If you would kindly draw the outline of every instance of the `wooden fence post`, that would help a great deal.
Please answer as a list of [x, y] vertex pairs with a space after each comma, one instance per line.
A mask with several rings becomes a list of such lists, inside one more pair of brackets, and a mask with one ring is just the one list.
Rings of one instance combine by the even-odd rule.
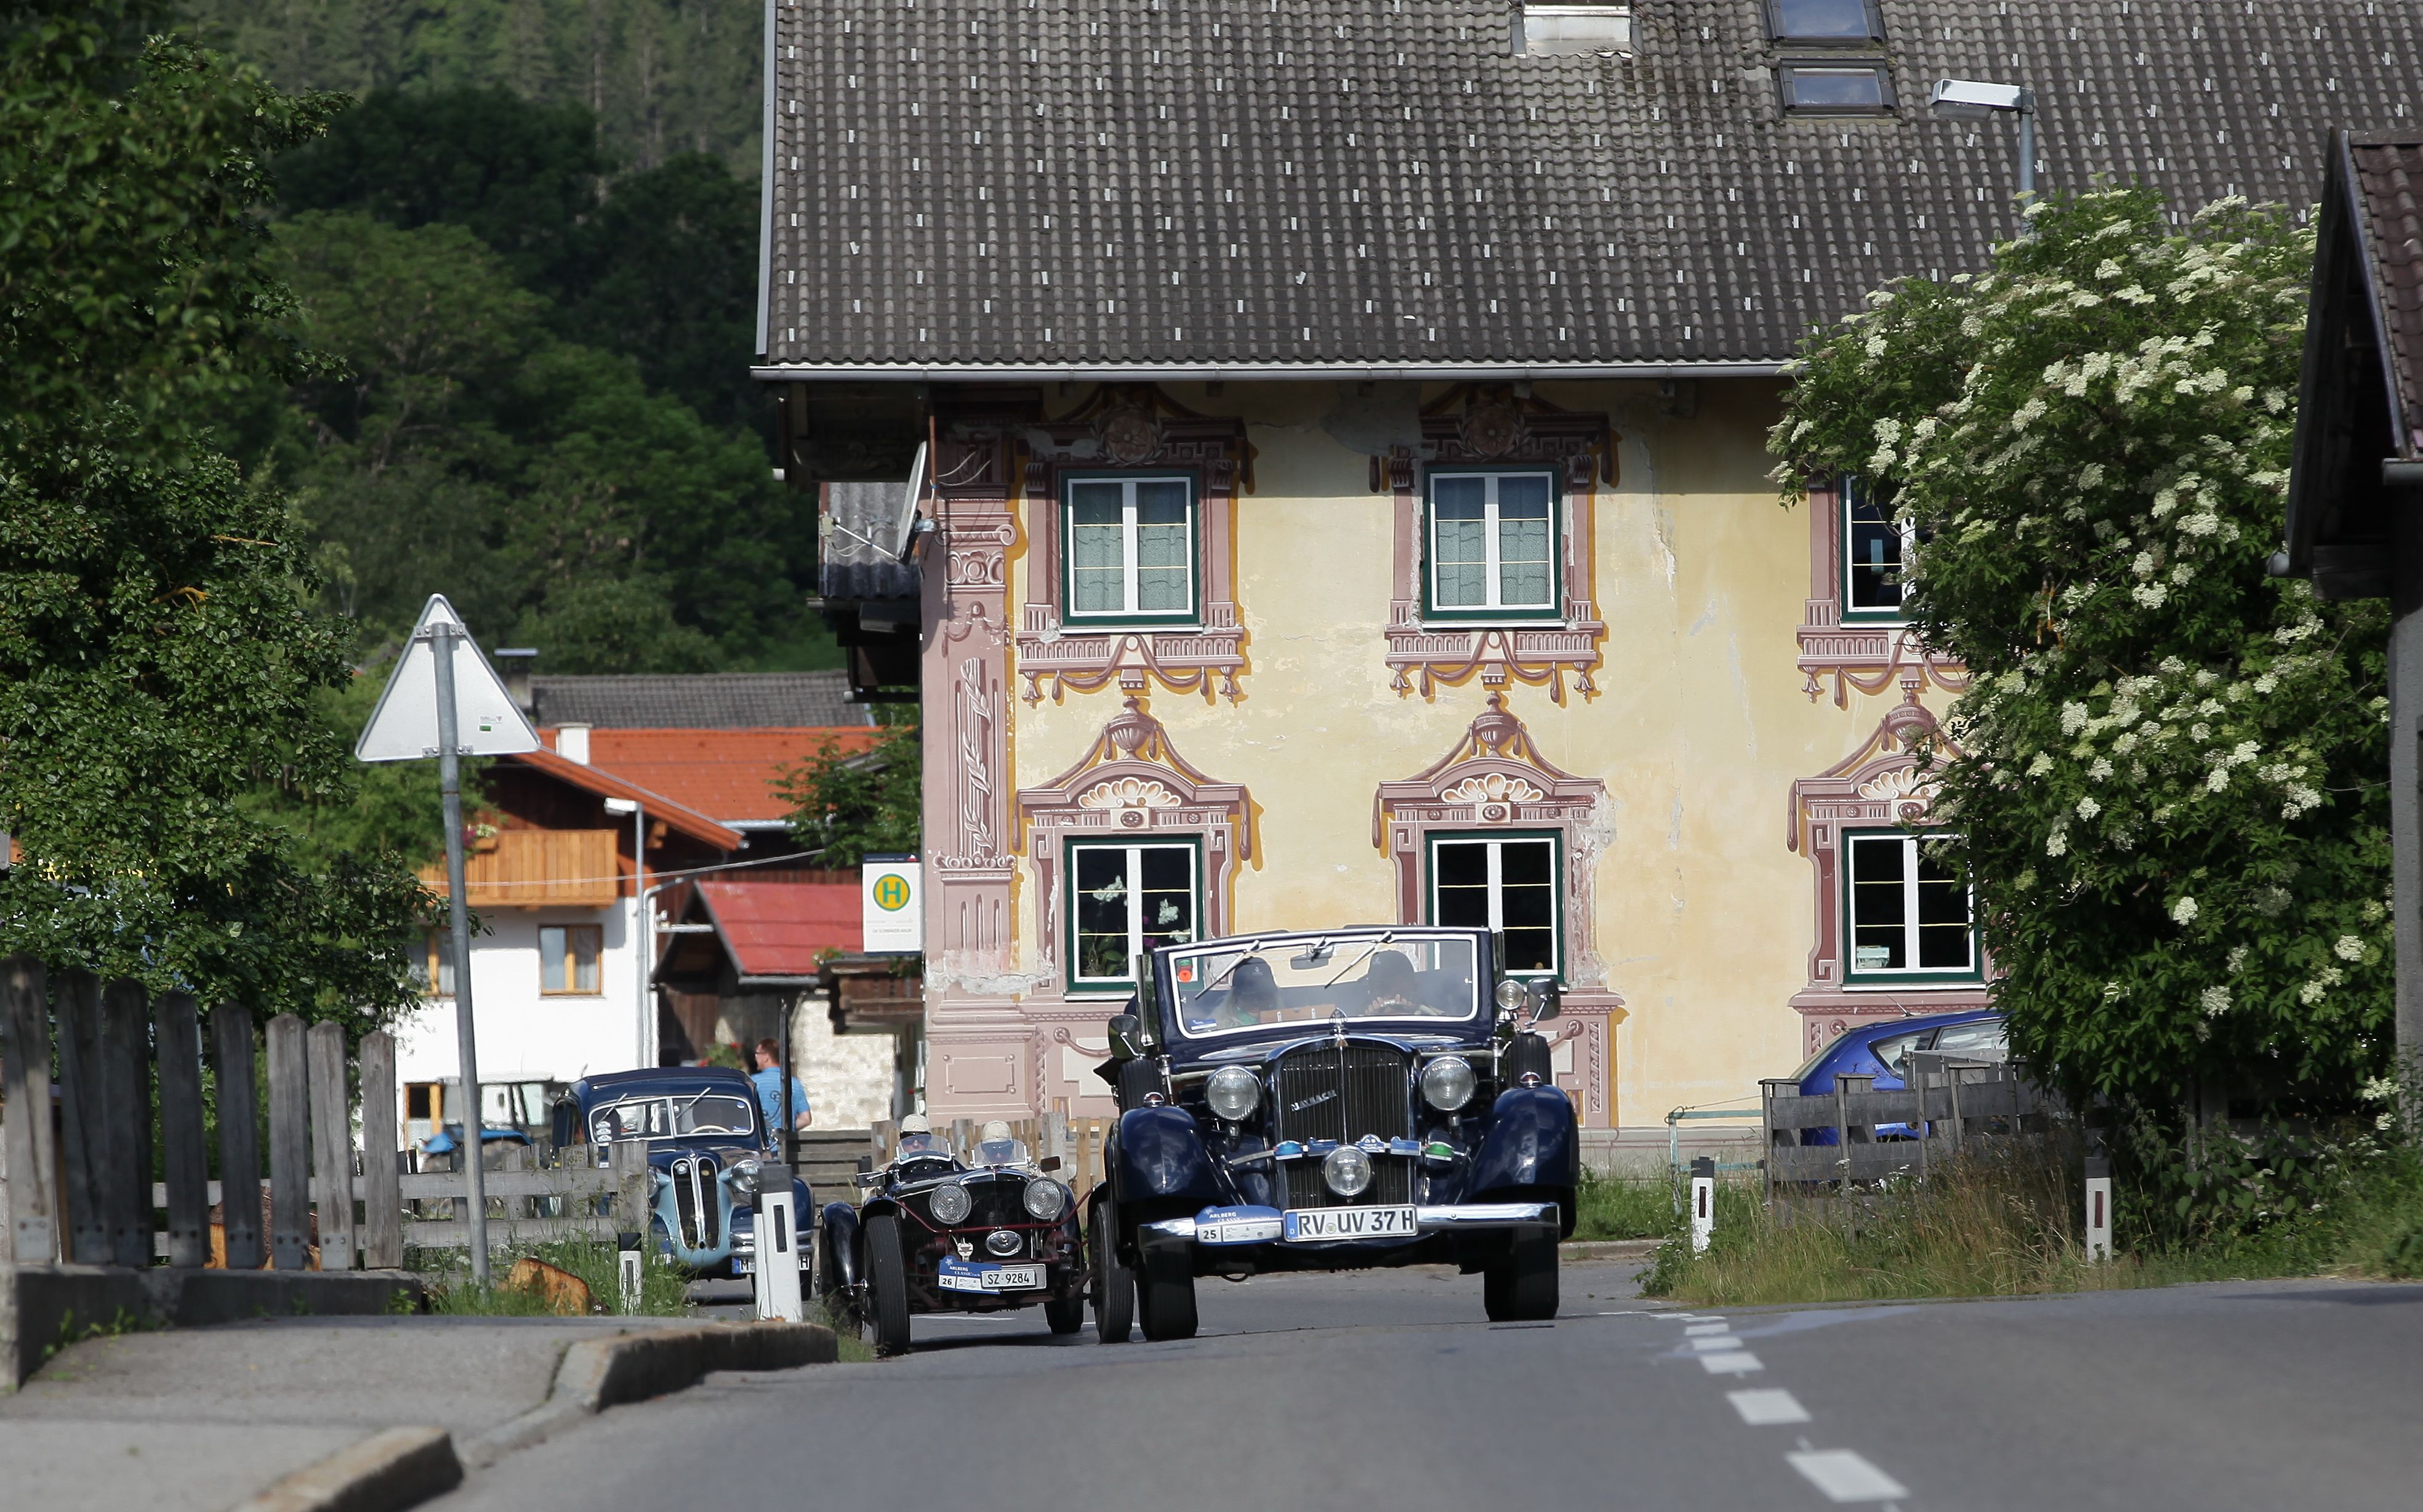
[[58, 1052], [68, 1233], [64, 1257], [74, 1264], [107, 1265], [110, 1259], [108, 1230], [96, 1176], [107, 1158], [108, 1127], [103, 1117], [100, 1079], [100, 983], [89, 972], [71, 970], [59, 973], [52, 981]]
[[47, 1265], [57, 1259], [60, 1233], [52, 1122], [51, 1037], [46, 998], [46, 974], [40, 961], [21, 954], [0, 963], [0, 1170], [5, 1170], [10, 1197], [10, 1252], [17, 1265]]
[[260, 1269], [264, 1260], [261, 1227], [259, 1097], [256, 1077], [254, 1024], [248, 1007], [223, 1001], [212, 1012], [212, 1028], [222, 1178], [221, 1224], [225, 1267], [231, 1269]]
[[356, 1244], [350, 1099], [347, 1093], [344, 1032], [339, 1024], [325, 1022], [310, 1026], [306, 1035], [315, 1195], [318, 1200], [318, 1227], [322, 1270], [353, 1270]]
[[150, 994], [137, 982], [121, 979], [106, 984], [102, 993], [102, 1111], [110, 1127], [108, 1163], [97, 1180], [108, 1216], [111, 1261], [120, 1266], [148, 1267], [153, 1261], [153, 1211], [150, 1206], [151, 1099], [148, 1074]]
[[622, 1139], [610, 1143], [610, 1156], [616, 1182], [615, 1210], [618, 1232], [640, 1234], [641, 1242], [646, 1244], [654, 1192], [644, 1140]]
[[271, 1249], [274, 1265], [282, 1270], [306, 1268], [309, 1263], [309, 1137], [306, 1028], [295, 1015], [284, 1012], [270, 1019], [266, 1034], [270, 1105]]
[[362, 1197], [364, 1215], [363, 1250], [366, 1267], [399, 1268], [404, 1263], [396, 1119], [396, 1094], [393, 1038], [386, 1030], [367, 1034], [360, 1044], [360, 1094], [363, 1163]]
[[174, 992], [163, 994], [153, 1005], [166, 1203], [168, 1265], [198, 1268], [206, 1263], [209, 1250], [207, 1229], [207, 1168], [202, 1101], [200, 1040], [196, 1002], [189, 994]]

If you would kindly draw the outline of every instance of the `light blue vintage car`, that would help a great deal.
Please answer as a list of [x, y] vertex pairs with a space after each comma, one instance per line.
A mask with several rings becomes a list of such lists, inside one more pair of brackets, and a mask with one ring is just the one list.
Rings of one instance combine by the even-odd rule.
[[[609, 1144], [636, 1139], [646, 1141], [654, 1188], [649, 1239], [663, 1257], [699, 1276], [746, 1276], [754, 1268], [754, 1207], [762, 1169], [777, 1157], [774, 1141], [763, 1120], [754, 1086], [741, 1073], [721, 1067], [680, 1067], [598, 1074], [576, 1082], [558, 1109], [557, 1142], [568, 1145], [583, 1130], [601, 1165], [610, 1161]], [[815, 1211], [809, 1186], [793, 1178], [794, 1212], [803, 1218]], [[802, 1271], [812, 1267], [813, 1244], [799, 1246]]]

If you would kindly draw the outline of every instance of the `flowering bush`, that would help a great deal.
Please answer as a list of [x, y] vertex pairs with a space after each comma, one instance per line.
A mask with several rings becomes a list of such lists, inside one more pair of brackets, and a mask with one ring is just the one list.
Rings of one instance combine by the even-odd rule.
[[1894, 285], [1807, 353], [1772, 444], [1791, 503], [1812, 479], [1858, 473], [1894, 503], [1914, 542], [1906, 571], [1905, 613], [1924, 643], [1964, 662], [1974, 679], [1945, 723], [1933, 820], [1965, 833], [1960, 851], [2018, 1051], [2069, 1088], [2163, 1106], [2202, 1076], [2280, 1106], [2347, 1109], [2389, 1059], [2391, 996], [2383, 604], [2320, 602], [2305, 583], [2268, 580], [2264, 563], [2280, 540], [2312, 238], [2278, 213], [2224, 200], [2174, 232], [2151, 193], [2098, 192], [2032, 206], [2030, 236], [1999, 247], [1987, 274]]

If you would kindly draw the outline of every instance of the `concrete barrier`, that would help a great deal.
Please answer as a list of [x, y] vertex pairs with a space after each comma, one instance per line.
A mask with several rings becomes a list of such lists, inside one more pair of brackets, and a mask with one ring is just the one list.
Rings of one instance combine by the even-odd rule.
[[320, 1315], [372, 1315], [419, 1309], [424, 1287], [419, 1279], [404, 1272], [241, 1271], [63, 1265], [0, 1266], [0, 1384], [12, 1391], [39, 1368], [53, 1351], [96, 1331], [229, 1323], [266, 1316]]

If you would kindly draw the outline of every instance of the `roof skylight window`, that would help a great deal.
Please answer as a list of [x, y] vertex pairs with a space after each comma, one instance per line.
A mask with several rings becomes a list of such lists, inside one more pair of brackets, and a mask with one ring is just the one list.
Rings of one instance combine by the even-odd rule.
[[1767, 0], [1771, 35], [1775, 40], [1791, 43], [1861, 45], [1882, 40], [1880, 17], [1873, 0]]
[[1829, 64], [1785, 64], [1777, 69], [1784, 106], [1788, 113], [1803, 115], [1853, 115], [1888, 113], [1895, 104], [1890, 80], [1882, 65]]
[[1527, 4], [1521, 8], [1519, 52], [1535, 56], [1632, 51], [1632, 12], [1630, 5]]

